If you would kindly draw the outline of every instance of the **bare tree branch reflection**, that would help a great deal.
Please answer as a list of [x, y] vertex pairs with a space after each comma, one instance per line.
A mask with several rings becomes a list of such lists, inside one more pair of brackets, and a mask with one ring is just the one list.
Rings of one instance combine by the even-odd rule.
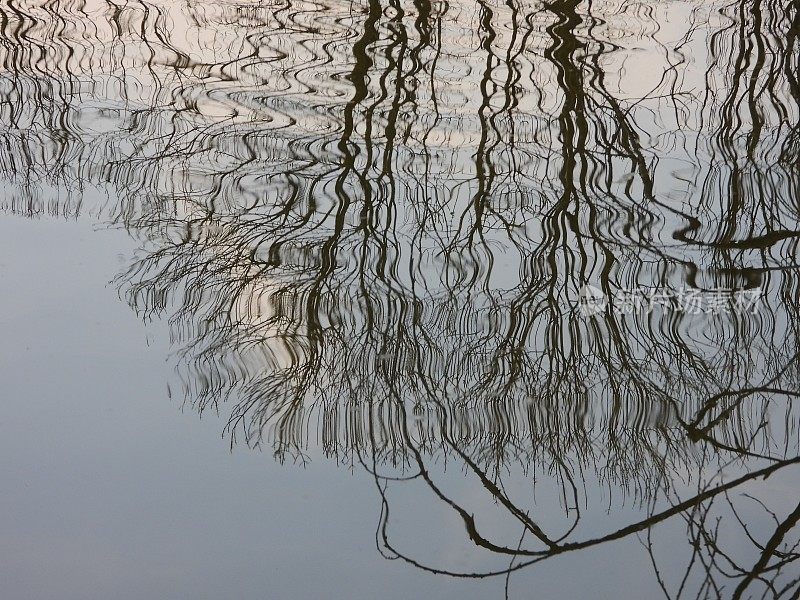
[[[451, 2], [371, 0], [343, 5], [328, 2], [124, 3], [80, 1], [56, 5], [1, 3], [0, 171], [10, 190], [1, 209], [15, 214], [76, 216], [87, 211], [141, 239], [141, 250], [118, 280], [122, 294], [144, 318], [168, 317], [179, 356], [182, 396], [198, 410], [226, 410], [230, 440], [273, 449], [277, 460], [307, 461], [315, 451], [373, 475], [382, 505], [377, 537], [380, 552], [428, 571], [460, 577], [505, 576], [508, 596], [515, 572], [548, 559], [639, 538], [647, 549], [658, 584], [667, 597], [797, 597], [798, 508], [776, 509], [771, 483], [797, 470], [800, 374], [797, 320], [798, 278], [798, 2], [734, 2], [675, 6], [620, 2], [485, 0]], [[397, 490], [414, 487], [454, 517], [467, 544], [484, 553], [485, 570], [457, 570], [394, 541]], [[624, 312], [614, 299], [634, 287], [675, 295], [685, 287], [706, 293], [763, 289], [758, 311], [685, 312], [673, 304]], [[684, 523], [686, 570], [663, 567], [658, 534]], [[591, 315], [582, 309], [588, 284], [609, 301]], [[556, 493], [558, 518], [543, 518], [537, 494]], [[607, 526], [592, 513], [605, 504], [626, 522]]]

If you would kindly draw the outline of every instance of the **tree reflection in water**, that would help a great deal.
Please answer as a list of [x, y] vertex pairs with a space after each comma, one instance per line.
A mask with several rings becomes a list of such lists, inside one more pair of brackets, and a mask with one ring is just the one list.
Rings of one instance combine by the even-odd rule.
[[[278, 460], [305, 461], [318, 444], [327, 456], [372, 473], [382, 505], [377, 537], [380, 552], [428, 571], [463, 577], [503, 576], [549, 558], [636, 536], [652, 557], [654, 575], [668, 597], [797, 597], [799, 506], [780, 510], [771, 483], [797, 464], [798, 329], [798, 7], [798, 2], [661, 3], [369, 0], [344, 6], [327, 2], [131, 3], [2, 3], [2, 144], [0, 166], [9, 190], [3, 208], [13, 213], [79, 215], [88, 191], [105, 198], [95, 213], [141, 238], [141, 251], [118, 281], [130, 304], [146, 318], [167, 314], [181, 358], [182, 394], [198, 411], [226, 408], [231, 441], [272, 447]], [[500, 559], [496, 569], [458, 571], [418, 548], [395, 543], [397, 491], [412, 486], [457, 517], [466, 542]], [[580, 309], [586, 284], [615, 299], [622, 289], [764, 291], [758, 310], [691, 314], [673, 305], [623, 313], [613, 301], [591, 316]], [[659, 524], [685, 522], [685, 570], [660, 569]], [[538, 496], [558, 490], [561, 522], [541, 521]], [[629, 521], [608, 528], [597, 508], [607, 505]], [[498, 517], [515, 524], [509, 529], [492, 527]]]

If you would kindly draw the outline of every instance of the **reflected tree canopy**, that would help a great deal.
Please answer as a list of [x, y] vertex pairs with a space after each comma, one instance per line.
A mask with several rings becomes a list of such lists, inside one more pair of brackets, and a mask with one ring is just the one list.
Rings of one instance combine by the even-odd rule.
[[[373, 473], [381, 509], [376, 538], [380, 552], [426, 570], [462, 577], [502, 576], [552, 557], [632, 538], [651, 554], [654, 576], [668, 597], [796, 597], [800, 590], [798, 556], [800, 507], [775, 501], [775, 482], [798, 469], [798, 313], [800, 86], [800, 2], [707, 2], [369, 0], [349, 3], [301, 2], [11, 2], [0, 3], [0, 168], [7, 192], [1, 209], [25, 216], [89, 214], [138, 238], [142, 248], [117, 280], [121, 295], [145, 318], [168, 317], [179, 357], [180, 396], [197, 409], [224, 411], [230, 441], [271, 448], [278, 460], [307, 461], [318, 447], [331, 460]], [[497, 566], [461, 571], [415, 544], [394, 542], [409, 512], [407, 488], [421, 489], [415, 512], [437, 504], [453, 517], [442, 522]], [[664, 528], [677, 528], [685, 540], [683, 570], [660, 568], [663, 555], [680, 551], [658, 544]], [[688, 290], [705, 304], [694, 311], [679, 303]], [[745, 310], [736, 302], [744, 292], [758, 300]], [[645, 303], [631, 302], [631, 290], [645, 290]], [[587, 288], [603, 300], [587, 308]]]

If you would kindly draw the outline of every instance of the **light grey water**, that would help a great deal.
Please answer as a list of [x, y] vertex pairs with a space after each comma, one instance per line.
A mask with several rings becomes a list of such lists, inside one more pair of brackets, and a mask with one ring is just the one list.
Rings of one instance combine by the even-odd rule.
[[800, 104], [797, 1], [777, 2], [379, 2], [15, 2], [0, 1], [0, 382], [0, 598], [795, 598], [800, 591], [800, 514], [798, 278]]

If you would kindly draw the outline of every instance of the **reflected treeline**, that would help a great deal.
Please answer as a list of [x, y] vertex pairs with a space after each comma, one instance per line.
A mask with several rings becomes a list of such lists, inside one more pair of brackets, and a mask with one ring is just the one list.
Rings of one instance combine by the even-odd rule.
[[[272, 448], [279, 459], [305, 460], [316, 451], [373, 473], [383, 504], [377, 540], [383, 553], [435, 572], [478, 577], [507, 574], [551, 557], [632, 538], [649, 550], [657, 580], [668, 597], [796, 597], [799, 508], [773, 509], [772, 482], [797, 464], [798, 301], [798, 2], [653, 3], [375, 0], [343, 5], [323, 2], [116, 3], [1, 3], [0, 168], [7, 188], [2, 209], [15, 214], [76, 216], [87, 210], [141, 238], [143, 247], [119, 280], [121, 292], [145, 318], [167, 315], [180, 356], [181, 395], [200, 411], [225, 407], [231, 439]], [[497, 567], [460, 571], [394, 543], [395, 490], [417, 485], [460, 522], [466, 541], [501, 562]], [[686, 528], [686, 569], [663, 568], [656, 536], [662, 526]], [[596, 507], [610, 505], [628, 521], [599, 535]], [[718, 304], [693, 312], [675, 302], [687, 291]], [[556, 519], [540, 520], [541, 495], [553, 492]], [[648, 305], [622, 306], [620, 299], [643, 291]], [[744, 310], [734, 299], [751, 292], [758, 302]], [[587, 308], [587, 288], [609, 300]]]

